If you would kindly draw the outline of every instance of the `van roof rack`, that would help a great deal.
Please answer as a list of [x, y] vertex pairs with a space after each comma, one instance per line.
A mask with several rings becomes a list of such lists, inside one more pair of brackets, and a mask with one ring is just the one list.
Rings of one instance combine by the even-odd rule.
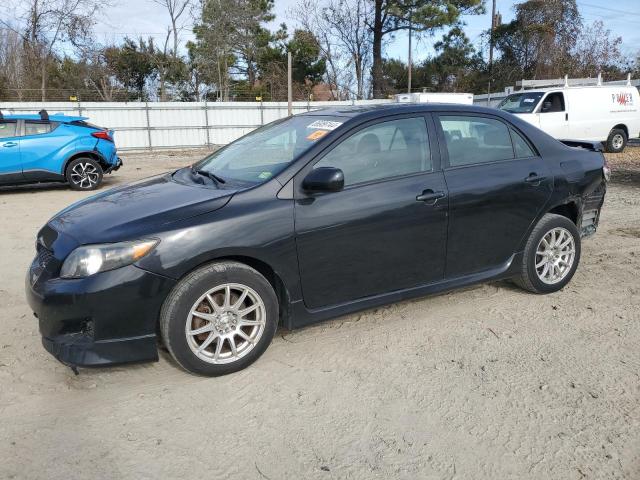
[[44, 109], [42, 109], [39, 113], [40, 116], [43, 121], [47, 121], [49, 120], [49, 116], [47, 111]]
[[637, 80], [632, 80], [630, 72], [627, 74], [627, 78], [624, 80], [610, 81], [604, 82], [600, 72], [597, 77], [577, 78], [570, 79], [568, 75], [566, 75], [562, 78], [541, 80], [537, 79], [523, 79], [515, 82], [515, 87], [519, 87], [523, 90], [529, 88], [561, 87], [592, 86], [617, 85], [627, 85], [625, 86], [639, 85]]

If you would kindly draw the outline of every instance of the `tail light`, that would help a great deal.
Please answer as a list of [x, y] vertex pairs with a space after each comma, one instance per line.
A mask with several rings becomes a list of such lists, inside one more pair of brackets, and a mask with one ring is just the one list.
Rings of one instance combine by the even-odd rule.
[[611, 169], [607, 160], [605, 156], [604, 160], [603, 171], [603, 175], [606, 182], [609, 182], [611, 177]]
[[101, 131], [92, 132], [91, 135], [96, 138], [104, 140], [111, 142], [113, 142], [113, 138], [112, 137], [107, 130], [99, 130]]

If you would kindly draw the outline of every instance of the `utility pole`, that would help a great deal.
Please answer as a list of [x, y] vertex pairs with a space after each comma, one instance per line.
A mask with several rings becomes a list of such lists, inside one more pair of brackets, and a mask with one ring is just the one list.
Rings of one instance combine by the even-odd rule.
[[411, 11], [409, 18], [408, 41], [408, 82], [407, 93], [411, 94], [412, 72], [412, 22]]
[[288, 59], [288, 74], [287, 72], [288, 78], [288, 116], [292, 116], [292, 56], [290, 50], [287, 55]]
[[493, 51], [494, 45], [493, 38], [495, 29], [497, 25], [496, 24], [497, 17], [496, 16], [496, 0], [492, 0], [492, 7], [491, 26], [489, 44], [489, 63], [488, 67], [489, 72], [489, 76], [487, 92], [487, 105], [489, 105], [490, 99], [492, 78], [493, 60]]

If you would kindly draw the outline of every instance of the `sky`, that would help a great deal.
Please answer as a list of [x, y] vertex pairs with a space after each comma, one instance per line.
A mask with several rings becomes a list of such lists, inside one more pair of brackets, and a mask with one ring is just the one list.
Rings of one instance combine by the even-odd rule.
[[[168, 14], [151, 0], [112, 0], [114, 4], [98, 21], [95, 27], [99, 40], [117, 42], [127, 35], [132, 37], [143, 36], [152, 36], [164, 39], [163, 33], [169, 21]], [[639, 0], [617, 0], [613, 2], [609, 0], [577, 0], [585, 25], [601, 19], [614, 35], [622, 37], [622, 52], [634, 59], [640, 50], [640, 17]], [[468, 37], [479, 47], [482, 33], [490, 27], [491, 19], [491, 0], [487, 0], [487, 11], [486, 15], [465, 17], [466, 26], [465, 31]], [[287, 15], [287, 11], [298, 0], [275, 0], [275, 10], [276, 18], [272, 26], [273, 30], [282, 22], [287, 23], [291, 32], [295, 28], [295, 24]], [[407, 35], [401, 32], [386, 48], [386, 56], [407, 60]], [[414, 45], [414, 61], [420, 61], [432, 52], [432, 46], [442, 34], [438, 33], [433, 37], [424, 39]], [[502, 15], [503, 22], [509, 22], [514, 16], [513, 8], [514, 0], [497, 0], [497, 9]], [[193, 34], [187, 29], [180, 35], [183, 42], [193, 38]]]

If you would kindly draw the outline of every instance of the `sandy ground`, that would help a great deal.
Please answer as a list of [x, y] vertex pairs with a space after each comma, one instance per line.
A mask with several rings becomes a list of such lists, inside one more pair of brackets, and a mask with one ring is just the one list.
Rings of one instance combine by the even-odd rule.
[[[264, 356], [248, 370], [218, 379], [200, 378], [183, 373], [164, 353], [159, 363], [82, 371], [78, 377], [42, 350], [36, 322], [23, 298], [23, 277], [34, 252], [34, 235], [53, 213], [85, 195], [65, 188], [25, 189], [0, 193], [0, 275], [0, 478], [39, 479], [127, 478], [358, 479], [640, 479], [640, 148], [611, 159], [615, 170], [597, 235], [584, 243], [581, 265], [571, 284], [560, 293], [535, 297], [503, 281], [347, 316], [295, 332], [280, 332]], [[104, 188], [193, 162], [202, 152], [125, 156], [125, 167], [108, 179]]]

